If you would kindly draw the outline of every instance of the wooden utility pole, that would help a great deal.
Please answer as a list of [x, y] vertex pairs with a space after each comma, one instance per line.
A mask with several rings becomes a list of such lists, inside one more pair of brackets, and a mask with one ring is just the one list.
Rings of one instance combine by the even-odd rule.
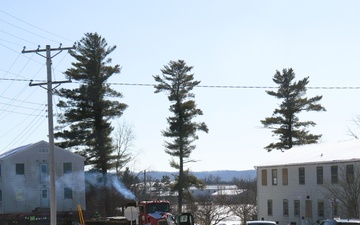
[[[51, 59], [60, 53], [64, 50], [68, 50], [76, 48], [75, 46], [62, 48], [60, 44], [60, 48], [52, 48], [47, 44], [45, 49], [27, 50], [23, 49], [22, 53], [35, 53], [45, 58], [46, 58], [47, 70], [47, 83], [41, 83], [33, 84], [31, 80], [29, 86], [40, 86], [44, 88], [43, 85], [47, 85], [46, 90], [47, 90], [48, 114], [48, 129], [49, 135], [48, 133], [49, 143], [49, 155], [50, 189], [50, 225], [57, 225], [56, 195], [56, 187], [55, 183], [56, 175], [55, 177], [54, 152], [55, 147], [54, 142], [53, 119], [53, 114], [52, 99], [53, 89], [52, 84], [58, 84], [55, 88], [62, 83], [66, 83], [71, 82], [70, 80], [66, 81], [58, 81], [52, 82], [51, 65]], [[51, 56], [51, 51], [59, 51], [53, 56]], [[39, 52], [46, 52], [46, 56], [41, 55]]]

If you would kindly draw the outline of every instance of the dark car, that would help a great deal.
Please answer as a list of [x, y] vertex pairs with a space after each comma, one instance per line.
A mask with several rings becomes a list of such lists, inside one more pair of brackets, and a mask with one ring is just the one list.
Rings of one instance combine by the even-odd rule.
[[321, 225], [360, 225], [360, 220], [358, 219], [347, 219], [333, 218], [335, 219], [330, 219], [324, 220], [319, 224]]

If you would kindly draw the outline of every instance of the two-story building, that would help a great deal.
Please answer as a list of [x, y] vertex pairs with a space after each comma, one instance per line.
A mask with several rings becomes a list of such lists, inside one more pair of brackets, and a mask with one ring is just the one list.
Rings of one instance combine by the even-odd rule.
[[[7, 216], [12, 215], [26, 215], [24, 216], [34, 215], [38, 212], [49, 212], [50, 203], [49, 152], [49, 144], [43, 140], [39, 142], [19, 147], [6, 152], [0, 155], [0, 217], [5, 220]], [[59, 214], [67, 213], [77, 215], [77, 206], [80, 205], [85, 211], [85, 188], [84, 165], [84, 157], [55, 146], [54, 153], [54, 166], [56, 182], [56, 209]]]
[[272, 152], [269, 153], [269, 160], [261, 164], [256, 166], [257, 176], [257, 183], [258, 219], [278, 221], [280, 225], [284, 225], [288, 224], [295, 225], [311, 225], [316, 223], [321, 220], [336, 217], [344, 217], [344, 213], [341, 210], [341, 202], [332, 195], [327, 187], [331, 186], [335, 187], [339, 186], [340, 181], [349, 176], [354, 177], [360, 165], [360, 140], [347, 141], [322, 144], [314, 144], [294, 147], [281, 153], [275, 153], [273, 157], [271, 156]]

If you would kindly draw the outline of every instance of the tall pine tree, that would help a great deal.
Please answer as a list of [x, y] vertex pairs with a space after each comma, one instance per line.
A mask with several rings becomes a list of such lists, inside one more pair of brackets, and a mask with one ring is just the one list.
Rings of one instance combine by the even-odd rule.
[[203, 112], [197, 108], [194, 100], [191, 100], [196, 96], [191, 92], [201, 81], [194, 81], [194, 75], [190, 73], [193, 67], [189, 66], [182, 60], [172, 61], [161, 70], [162, 76], [157, 75], [153, 76], [155, 80], [159, 84], [155, 85], [155, 93], [164, 92], [168, 93], [168, 99], [172, 104], [169, 109], [174, 115], [167, 118], [169, 126], [166, 130], [162, 131], [163, 136], [166, 138], [170, 138], [171, 140], [165, 142], [165, 152], [173, 157], [178, 158], [179, 162], [173, 161], [171, 162], [171, 166], [179, 170], [178, 182], [176, 187], [178, 192], [178, 212], [181, 212], [182, 207], [183, 191], [185, 180], [184, 164], [189, 157], [191, 153], [195, 148], [194, 141], [198, 139], [197, 131], [201, 131], [208, 132], [208, 128], [204, 122], [194, 122], [193, 120], [196, 116], [203, 115]]
[[108, 65], [113, 61], [107, 56], [115, 50], [116, 46], [108, 47], [106, 40], [96, 33], [87, 33], [77, 44], [76, 50], [69, 51], [70, 55], [76, 60], [72, 65], [65, 73], [68, 78], [79, 83], [79, 88], [69, 89], [62, 88], [57, 93], [61, 98], [57, 106], [63, 110], [63, 114], [59, 114], [57, 132], [54, 137], [59, 140], [58, 145], [64, 148], [72, 148], [80, 154], [86, 157], [86, 164], [91, 166], [106, 175], [108, 170], [114, 166], [114, 159], [113, 152], [115, 149], [112, 143], [112, 139], [110, 135], [113, 130], [110, 120], [117, 117], [121, 116], [128, 105], [118, 102], [118, 99], [122, 98], [122, 94], [110, 88], [106, 81], [115, 74], [121, 73], [119, 64], [114, 66]]
[[306, 128], [310, 126], [314, 126], [317, 124], [312, 121], [299, 121], [297, 114], [303, 111], [326, 111], [325, 108], [318, 103], [322, 98], [322, 96], [317, 96], [310, 98], [303, 97], [306, 93], [307, 89], [306, 86], [309, 82], [309, 77], [305, 77], [304, 79], [297, 82], [292, 82], [295, 78], [295, 74], [292, 68], [288, 69], [283, 69], [282, 73], [277, 70], [272, 80], [279, 86], [277, 91], [265, 91], [270, 95], [282, 100], [279, 108], [274, 110], [272, 117], [268, 117], [261, 121], [265, 128], [270, 128], [275, 136], [279, 136], [279, 142], [269, 144], [265, 149], [270, 152], [274, 149], [282, 150], [290, 149], [296, 145], [302, 145], [314, 143], [317, 143], [321, 135], [310, 134]]

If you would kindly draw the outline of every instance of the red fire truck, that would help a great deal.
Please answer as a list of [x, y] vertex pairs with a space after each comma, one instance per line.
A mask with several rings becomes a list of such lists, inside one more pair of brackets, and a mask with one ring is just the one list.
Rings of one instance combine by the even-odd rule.
[[174, 219], [170, 212], [170, 205], [169, 201], [163, 200], [155, 200], [151, 201], [142, 201], [138, 203], [139, 211], [139, 215], [140, 225], [171, 225], [170, 222], [174, 220]]
[[150, 201], [141, 201], [137, 203], [139, 216], [139, 225], [194, 225], [194, 216], [190, 213], [185, 213], [174, 215], [171, 214], [170, 209], [170, 202], [166, 200], [154, 200]]

